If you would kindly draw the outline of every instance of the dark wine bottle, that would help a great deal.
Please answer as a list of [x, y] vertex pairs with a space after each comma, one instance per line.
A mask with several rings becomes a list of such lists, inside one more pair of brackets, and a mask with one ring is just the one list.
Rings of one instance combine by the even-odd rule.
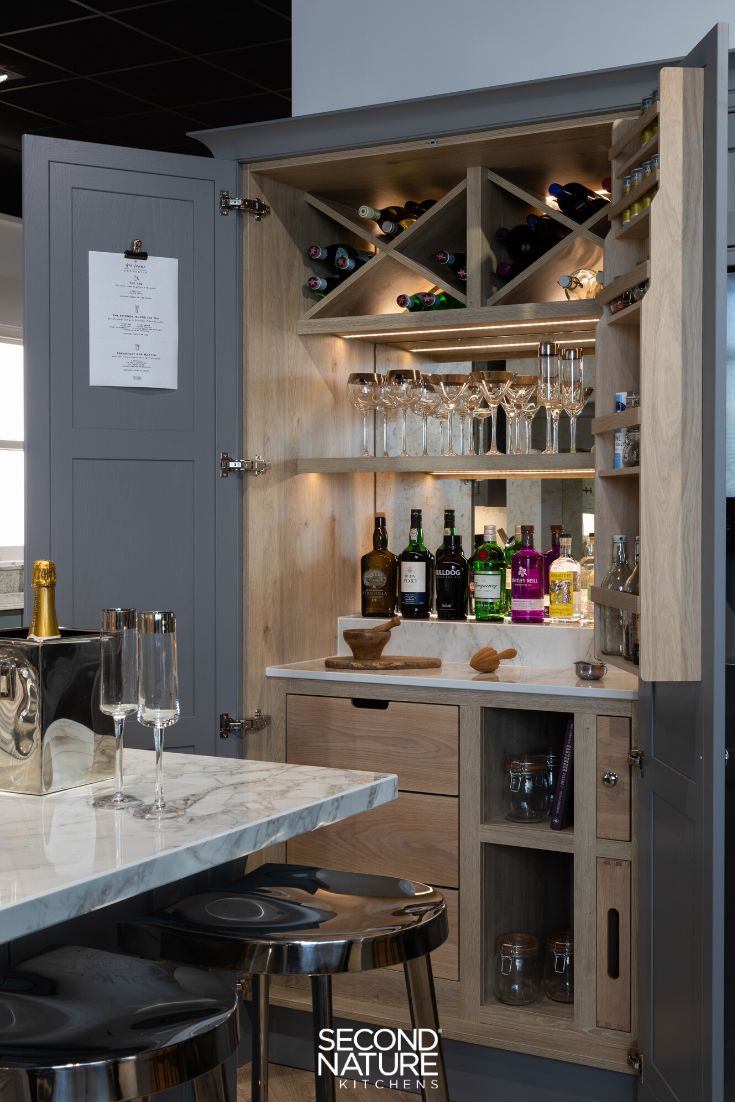
[[396, 301], [399, 306], [411, 312], [420, 312], [427, 308], [424, 306], [422, 293], [416, 293], [414, 294], [398, 294]]
[[371, 257], [368, 254], [365, 258], [359, 257], [349, 257], [341, 253], [336, 259], [335, 264], [336, 270], [346, 273], [350, 273], [364, 266]]
[[526, 217], [526, 224], [532, 228], [540, 241], [545, 240], [547, 243], [546, 247], [549, 248], [554, 244], [564, 239], [570, 231], [554, 218], [547, 215], [537, 215], [531, 214]]
[[422, 509], [412, 509], [409, 542], [400, 557], [399, 601], [401, 615], [406, 619], [429, 619], [432, 603], [433, 576], [434, 558], [424, 544], [422, 528]]
[[432, 293], [428, 292], [421, 295], [425, 310], [437, 310], [463, 308], [465, 305], [453, 297], [443, 292]]
[[436, 559], [438, 559], [444, 548], [447, 543], [449, 536], [456, 535], [455, 516], [455, 509], [444, 509], [444, 518], [443, 539], [442, 543], [438, 548], [436, 554]]
[[411, 200], [406, 201], [404, 205], [405, 210], [417, 217], [421, 216], [435, 204], [437, 200], [429, 199], [425, 199], [418, 202]]
[[446, 250], [438, 250], [434, 255], [434, 259], [437, 264], [448, 267], [456, 272], [461, 267], [466, 267], [466, 252], [453, 252]]
[[517, 264], [502, 261], [497, 264], [495, 274], [506, 282], [516, 277], [521, 272], [521, 267]]
[[586, 221], [593, 214], [608, 205], [608, 200], [592, 191], [583, 185], [576, 182], [570, 182], [564, 185], [553, 183], [549, 185], [548, 191], [556, 200], [560, 210], [568, 217], [579, 223]]
[[373, 549], [361, 557], [361, 616], [386, 618], [394, 616], [396, 601], [397, 565], [398, 561], [395, 555], [388, 550], [388, 538], [385, 514], [376, 514], [373, 538]]
[[312, 276], [308, 278], [307, 285], [308, 289], [319, 297], [323, 297], [342, 283], [344, 277], [340, 275], [329, 275], [327, 276]]
[[393, 205], [380, 209], [369, 205], [363, 205], [358, 208], [358, 216], [366, 220], [372, 220], [379, 223], [385, 220], [393, 220], [397, 221], [406, 216], [407, 212], [403, 206]]
[[310, 246], [307, 250], [307, 255], [310, 260], [318, 260], [330, 265], [335, 265], [339, 256], [343, 255], [353, 258], [367, 258], [370, 254], [363, 252], [348, 244], [340, 243], [336, 243], [327, 246], [316, 244]]
[[536, 257], [537, 241], [532, 228], [524, 223], [510, 228], [501, 226], [495, 233], [496, 239], [506, 250], [514, 262], [521, 265], [528, 265]]
[[439, 620], [465, 620], [467, 613], [468, 587], [468, 564], [462, 550], [461, 536], [455, 533], [447, 536], [436, 558], [435, 579], [437, 616]]

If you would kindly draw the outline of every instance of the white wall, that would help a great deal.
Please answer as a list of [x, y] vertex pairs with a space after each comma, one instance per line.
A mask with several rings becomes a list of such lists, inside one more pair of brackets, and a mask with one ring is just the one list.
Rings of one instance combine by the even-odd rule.
[[22, 324], [22, 220], [8, 215], [0, 214], [0, 335], [19, 336]]
[[731, 48], [735, 46], [735, 8], [732, 0], [620, 0], [584, 4], [530, 0], [293, 0], [293, 115], [301, 115], [624, 66], [682, 56], [718, 21], [731, 22]]

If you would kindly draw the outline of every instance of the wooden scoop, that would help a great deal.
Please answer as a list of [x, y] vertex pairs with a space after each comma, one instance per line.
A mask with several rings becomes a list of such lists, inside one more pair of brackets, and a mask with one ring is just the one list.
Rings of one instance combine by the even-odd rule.
[[470, 660], [470, 666], [479, 672], [484, 673], [496, 672], [502, 660], [507, 659], [511, 659], [517, 656], [517, 650], [514, 648], [508, 648], [500, 652], [491, 647], [485, 647], [476, 652]]

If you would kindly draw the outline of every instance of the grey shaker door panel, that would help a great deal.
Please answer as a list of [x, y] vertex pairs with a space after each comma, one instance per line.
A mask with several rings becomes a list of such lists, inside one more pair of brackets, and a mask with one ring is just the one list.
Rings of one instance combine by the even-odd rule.
[[[239, 478], [219, 479], [216, 460], [220, 451], [238, 452], [241, 435], [241, 367], [238, 277], [239, 220], [217, 213], [218, 191], [236, 189], [236, 165], [207, 158], [177, 156], [33, 137], [24, 143], [26, 266], [26, 438], [27, 456], [26, 561], [49, 556], [57, 562], [59, 619], [68, 626], [96, 627], [101, 606], [114, 605], [174, 609], [178, 620], [181, 720], [166, 732], [166, 745], [212, 754], [237, 748], [218, 739], [218, 712], [239, 713], [241, 674], [242, 489]], [[179, 285], [178, 389], [172, 391], [89, 386], [89, 251], [124, 252], [137, 237], [151, 256], [177, 257]], [[151, 747], [151, 732], [130, 721], [125, 735], [128, 744]]]
[[640, 737], [645, 768], [639, 786], [639, 1049], [644, 1063], [640, 1102], [718, 1102], [723, 1099], [724, 850], [725, 698], [725, 406], [727, 187], [727, 26], [718, 24], [681, 64], [704, 69], [702, 230], [703, 234], [702, 358], [703, 369], [702, 482], [702, 558], [691, 580], [702, 587], [702, 682], [641, 684]]

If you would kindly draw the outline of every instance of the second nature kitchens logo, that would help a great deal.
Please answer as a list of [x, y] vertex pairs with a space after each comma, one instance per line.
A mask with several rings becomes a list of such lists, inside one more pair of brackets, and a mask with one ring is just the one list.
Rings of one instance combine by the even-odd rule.
[[439, 1036], [436, 1031], [429, 1029], [410, 1030], [382, 1028], [375, 1030], [364, 1028], [324, 1028], [319, 1033], [318, 1075], [330, 1073], [336, 1078], [338, 1089], [360, 1089], [370, 1084], [378, 1089], [409, 1090], [421, 1089], [427, 1091], [438, 1089], [438, 1058]]

